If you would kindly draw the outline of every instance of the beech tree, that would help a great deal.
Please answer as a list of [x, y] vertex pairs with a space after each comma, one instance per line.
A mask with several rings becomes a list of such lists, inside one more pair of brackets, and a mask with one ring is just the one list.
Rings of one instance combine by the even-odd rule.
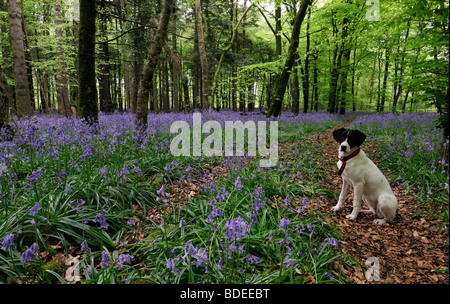
[[79, 40], [78, 63], [79, 64], [78, 75], [78, 111], [79, 115], [87, 120], [94, 122], [98, 121], [98, 114], [97, 93], [95, 67], [95, 44], [96, 22], [96, 8], [95, 1], [87, 0], [80, 0]]
[[275, 84], [274, 89], [275, 93], [273, 102], [267, 114], [268, 117], [273, 116], [277, 116], [281, 113], [282, 105], [287, 85], [293, 65], [297, 56], [297, 51], [299, 43], [299, 37], [301, 25], [303, 21], [306, 14], [307, 9], [311, 2], [310, 0], [303, 0], [298, 11], [295, 16], [294, 21], [290, 42], [286, 59], [282, 70], [275, 80]]
[[173, 0], [163, 0], [161, 7], [160, 16], [157, 28], [150, 47], [147, 54], [138, 89], [136, 112], [136, 117], [141, 125], [147, 125], [148, 106], [149, 94], [153, 79], [155, 70], [159, 60], [160, 54], [166, 38], [168, 26], [172, 9]]
[[27, 68], [25, 60], [25, 56], [23, 39], [22, 16], [22, 10], [20, 0], [8, 0], [8, 10], [10, 30], [11, 51], [13, 59], [14, 82], [17, 116], [20, 118], [27, 115], [29, 116], [33, 115], [33, 110], [30, 95], [30, 88], [28, 79]]

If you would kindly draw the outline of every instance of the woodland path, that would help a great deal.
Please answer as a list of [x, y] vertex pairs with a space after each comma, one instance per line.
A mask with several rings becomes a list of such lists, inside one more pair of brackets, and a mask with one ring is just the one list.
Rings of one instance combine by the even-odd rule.
[[[332, 212], [331, 207], [335, 205], [342, 185], [342, 179], [337, 174], [337, 145], [331, 133], [336, 129], [349, 126], [351, 121], [299, 142], [284, 142], [279, 144], [279, 160], [300, 157], [294, 154], [295, 146], [302, 145], [309, 145], [314, 156], [319, 162], [320, 169], [326, 172], [327, 178], [320, 181], [320, 188], [329, 190], [336, 193], [336, 199], [320, 196], [310, 197], [308, 202], [307, 213], [321, 218], [326, 222], [335, 226], [340, 230], [339, 247], [343, 253], [353, 258], [356, 262], [352, 268], [345, 264], [341, 265], [336, 260], [335, 269], [337, 273], [341, 272], [347, 277], [351, 278], [353, 282], [360, 284], [376, 283], [367, 281], [364, 272], [358, 264], [364, 266], [367, 259], [373, 257], [378, 259], [380, 267], [380, 283], [407, 284], [449, 284], [448, 272], [449, 260], [449, 237], [448, 226], [443, 225], [442, 221], [431, 218], [425, 214], [417, 215], [417, 202], [413, 192], [405, 189], [399, 184], [390, 182], [399, 204], [394, 221], [381, 226], [373, 223], [375, 216], [371, 214], [360, 213], [355, 221], [347, 220], [345, 215], [351, 213], [353, 193], [351, 188], [343, 208], [338, 212]], [[172, 194], [169, 200], [173, 202], [182, 201], [200, 194], [202, 187], [206, 186], [210, 180], [226, 176], [228, 172], [224, 166], [205, 166], [211, 173], [208, 178], [200, 177], [195, 184], [187, 181], [175, 186], [168, 187]], [[374, 151], [378, 148], [369, 139], [361, 146], [367, 155], [377, 164]], [[146, 217], [160, 223], [160, 217], [156, 214], [162, 210], [155, 209]], [[391, 172], [382, 172], [387, 176]], [[368, 209], [363, 205], [363, 209]]]
[[[411, 191], [407, 193], [403, 187], [390, 181], [391, 186], [397, 198], [399, 204], [395, 220], [382, 226], [372, 223], [376, 215], [360, 213], [356, 221], [347, 220], [345, 215], [351, 213], [353, 193], [351, 188], [342, 210], [336, 213], [330, 210], [336, 201], [321, 197], [312, 198], [308, 204], [307, 210], [322, 217], [326, 222], [333, 223], [341, 230], [340, 245], [342, 252], [353, 257], [363, 266], [369, 257], [374, 257], [379, 260], [380, 268], [380, 282], [399, 284], [436, 284], [449, 283], [448, 269], [449, 263], [449, 239], [448, 226], [443, 226], [442, 222], [431, 218], [425, 214], [417, 215], [417, 203]], [[331, 183], [325, 180], [321, 181], [321, 187], [335, 192], [339, 195], [342, 183], [341, 177], [337, 176], [337, 145], [331, 133], [336, 129], [349, 126], [350, 122], [345, 124], [332, 128], [323, 133], [311, 137], [306, 140], [306, 144], [310, 145], [320, 163], [320, 168], [325, 171]], [[354, 270], [344, 266], [336, 265], [341, 271], [355, 282], [361, 284], [369, 283], [360, 267], [354, 266]], [[361, 147], [371, 159], [377, 164], [374, 151], [378, 148], [369, 139]], [[302, 143], [287, 143], [280, 147], [280, 155], [290, 153], [293, 149], [286, 149], [294, 145], [305, 144], [304, 140]], [[389, 172], [383, 172], [387, 177]], [[363, 205], [363, 210], [368, 208]]]

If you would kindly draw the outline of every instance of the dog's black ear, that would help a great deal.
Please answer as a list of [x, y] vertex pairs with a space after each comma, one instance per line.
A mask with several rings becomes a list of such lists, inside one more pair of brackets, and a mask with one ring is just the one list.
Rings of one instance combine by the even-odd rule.
[[341, 142], [340, 138], [341, 140], [341, 134], [347, 130], [345, 128], [341, 128], [339, 129], [338, 129], [334, 131], [332, 132], [334, 133], [332, 133], [335, 140], [340, 143]]
[[349, 133], [348, 140], [348, 141], [351, 147], [358, 147], [362, 145], [366, 138], [366, 135], [362, 132], [358, 130], [353, 130]]

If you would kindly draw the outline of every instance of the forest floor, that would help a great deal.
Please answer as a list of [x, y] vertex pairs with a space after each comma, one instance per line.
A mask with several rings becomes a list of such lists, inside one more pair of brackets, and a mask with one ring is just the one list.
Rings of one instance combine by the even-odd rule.
[[[307, 210], [323, 217], [325, 221], [334, 223], [341, 231], [340, 245], [342, 252], [351, 256], [363, 266], [369, 257], [374, 257], [379, 260], [380, 268], [380, 282], [400, 284], [424, 284], [449, 283], [448, 269], [449, 263], [449, 235], [448, 228], [442, 221], [434, 219], [426, 213], [418, 213], [419, 205], [414, 196], [413, 190], [409, 191], [397, 184], [391, 182], [391, 186], [398, 200], [398, 208], [394, 221], [381, 226], [374, 223], [375, 215], [371, 214], [360, 213], [357, 219], [353, 221], [347, 219], [345, 215], [351, 213], [353, 194], [351, 189], [342, 210], [335, 213], [330, 208], [337, 202], [328, 202], [324, 204], [323, 199], [316, 198], [309, 202]], [[327, 172], [328, 179], [333, 182], [329, 183], [325, 179], [321, 183], [323, 188], [331, 190], [339, 194], [343, 180], [337, 174], [337, 145], [333, 138], [332, 133], [335, 129], [348, 126], [350, 122], [340, 126], [332, 128], [321, 134], [313, 136], [307, 139], [312, 151], [316, 151], [322, 169]], [[354, 266], [354, 269], [341, 268], [342, 272], [351, 278], [357, 283], [364, 284], [369, 283], [360, 267]], [[361, 146], [368, 156], [377, 164], [374, 151], [378, 148], [368, 140]], [[286, 143], [279, 153], [285, 157], [289, 157], [289, 147], [303, 143]], [[391, 172], [382, 172], [387, 176]], [[369, 209], [363, 205], [362, 209]]]
[[[381, 226], [374, 223], [375, 215], [361, 212], [356, 220], [351, 221], [344, 216], [351, 213], [353, 193], [351, 188], [342, 210], [335, 212], [331, 211], [331, 207], [335, 205], [337, 201], [331, 198], [318, 195], [311, 197], [308, 202], [307, 213], [312, 216], [316, 216], [336, 227], [340, 233], [339, 246], [343, 254], [352, 257], [355, 263], [351, 266], [335, 262], [335, 270], [350, 278], [352, 282], [359, 284], [382, 283], [405, 284], [449, 284], [448, 270], [449, 262], [449, 237], [448, 226], [441, 221], [433, 218], [429, 213], [419, 212], [421, 207], [414, 195], [414, 190], [406, 189], [400, 184], [391, 182], [391, 186], [398, 200], [398, 209], [394, 220]], [[326, 172], [327, 177], [320, 181], [320, 188], [329, 190], [339, 196], [343, 180], [337, 174], [337, 145], [331, 133], [336, 129], [349, 126], [351, 121], [299, 142], [283, 142], [279, 144], [279, 161], [287, 161], [299, 156], [294, 154], [295, 146], [308, 144], [313, 157], [319, 161], [320, 170]], [[227, 169], [222, 165], [206, 167], [211, 173], [207, 179], [201, 177], [196, 184], [185, 181], [178, 185], [169, 186], [172, 195], [170, 201], [184, 201], [200, 194], [202, 187], [206, 187], [210, 181], [227, 175]], [[380, 281], [368, 282], [362, 269], [367, 268], [373, 265], [364, 266], [369, 257], [373, 257], [379, 260]], [[376, 144], [366, 141], [362, 148], [371, 159], [377, 164], [376, 151]], [[147, 217], [159, 223], [156, 207]], [[386, 177], [390, 174], [389, 170], [382, 170]], [[362, 209], [368, 209], [363, 204]]]

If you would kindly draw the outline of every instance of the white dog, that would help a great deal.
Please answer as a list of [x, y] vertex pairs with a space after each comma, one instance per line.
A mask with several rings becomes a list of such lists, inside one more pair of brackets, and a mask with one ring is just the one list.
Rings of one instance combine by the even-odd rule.
[[[342, 175], [343, 184], [337, 205], [332, 207], [332, 211], [337, 211], [341, 209], [349, 190], [349, 185], [353, 186], [354, 191], [353, 206], [352, 214], [345, 216], [351, 220], [356, 219], [360, 211], [367, 212], [371, 212], [377, 215], [381, 219], [375, 219], [374, 223], [381, 225], [394, 218], [398, 206], [396, 198], [386, 178], [378, 168], [366, 155], [360, 148], [360, 146], [366, 138], [365, 134], [357, 130], [352, 130], [341, 128], [333, 132], [333, 137], [339, 144], [339, 160], [337, 164], [339, 170], [337, 174]], [[367, 204], [370, 210], [361, 210], [361, 199]]]

